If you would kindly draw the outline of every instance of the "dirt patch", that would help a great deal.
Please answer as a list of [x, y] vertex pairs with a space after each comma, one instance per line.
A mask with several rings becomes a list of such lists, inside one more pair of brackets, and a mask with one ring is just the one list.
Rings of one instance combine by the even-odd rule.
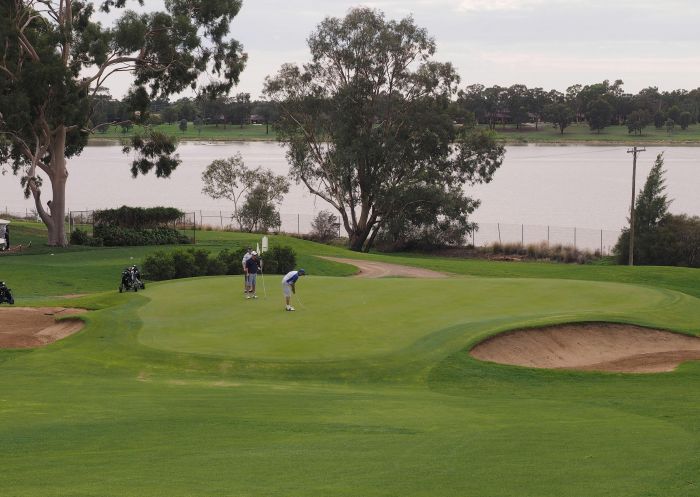
[[331, 257], [321, 257], [321, 258], [351, 265], [358, 267], [360, 271], [354, 276], [362, 278], [402, 277], [419, 278], [444, 278], [448, 276], [444, 273], [420, 268], [374, 261], [358, 260], [354, 259]]
[[700, 338], [664, 331], [629, 325], [606, 323], [581, 323], [513, 331], [492, 337], [479, 344], [469, 352], [473, 357], [486, 361], [537, 368], [587, 370], [612, 372], [645, 373], [667, 372], [675, 369], [680, 363], [691, 360], [700, 360]]
[[80, 330], [84, 324], [82, 320], [76, 319], [66, 319], [56, 322], [56, 318], [86, 313], [86, 310], [57, 307], [34, 308], [20, 307], [0, 307], [0, 348], [31, 348], [43, 346], [66, 337]]

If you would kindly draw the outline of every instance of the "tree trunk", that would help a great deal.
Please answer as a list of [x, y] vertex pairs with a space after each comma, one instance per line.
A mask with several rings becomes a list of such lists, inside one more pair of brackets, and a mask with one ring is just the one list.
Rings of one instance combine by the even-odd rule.
[[46, 223], [48, 231], [48, 245], [64, 247], [68, 245], [65, 226], [66, 204], [66, 184], [68, 176], [65, 157], [66, 131], [62, 126], [56, 133], [54, 141], [51, 147], [51, 157], [50, 168], [52, 173], [50, 176], [52, 191], [52, 197], [48, 214], [51, 222]]
[[[51, 202], [50, 215], [53, 222], [47, 226], [48, 230], [48, 244], [51, 246], [58, 246], [63, 247], [68, 245], [66, 236], [65, 221], [66, 212], [65, 205], [65, 196], [67, 176], [67, 170], [65, 175], [58, 175], [52, 182], [52, 188], [53, 198]], [[62, 160], [65, 164], [65, 159]]]
[[365, 249], [364, 245], [370, 233], [370, 229], [365, 229], [363, 230], [357, 230], [350, 235], [349, 240], [349, 248], [354, 251], [361, 252]]

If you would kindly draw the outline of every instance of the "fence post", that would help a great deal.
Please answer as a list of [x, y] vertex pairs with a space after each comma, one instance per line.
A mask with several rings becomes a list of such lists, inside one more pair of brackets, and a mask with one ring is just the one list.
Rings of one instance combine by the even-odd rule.
[[600, 233], [600, 255], [603, 256], [603, 231], [601, 228]]
[[220, 209], [220, 222], [221, 228], [223, 231], [223, 221], [222, 212]]
[[298, 235], [300, 235], [300, 215], [298, 212], [298, 228], [297, 226], [298, 230]]
[[577, 243], [577, 234], [576, 227], [574, 227], [574, 248], [576, 251]]
[[524, 247], [524, 224], [521, 224], [521, 246]]
[[500, 227], [500, 223], [497, 223], [498, 230], [499, 244], [503, 243], [502, 242], [501, 237]]
[[550, 244], [550, 227], [548, 224], [547, 229], [547, 245], [549, 248]]
[[202, 210], [200, 210], [200, 229], [203, 230], [203, 219]]

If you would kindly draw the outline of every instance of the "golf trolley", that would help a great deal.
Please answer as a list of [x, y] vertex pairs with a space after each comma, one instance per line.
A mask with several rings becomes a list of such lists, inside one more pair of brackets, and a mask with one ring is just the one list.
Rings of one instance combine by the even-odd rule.
[[14, 299], [11, 293], [11, 289], [6, 286], [5, 282], [0, 281], [0, 304], [6, 302], [10, 304], [14, 304]]
[[136, 292], [140, 289], [145, 289], [145, 284], [141, 281], [140, 276], [140, 272], [136, 266], [132, 266], [122, 270], [121, 281], [119, 288], [119, 292], [127, 291], [132, 290]]

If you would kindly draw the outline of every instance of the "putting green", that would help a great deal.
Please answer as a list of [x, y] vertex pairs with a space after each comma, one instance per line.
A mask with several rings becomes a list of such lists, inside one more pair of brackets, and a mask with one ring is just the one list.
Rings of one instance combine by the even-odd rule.
[[297, 285], [303, 305], [297, 300], [297, 313], [285, 312], [278, 277], [267, 277], [267, 299], [260, 290], [258, 300], [244, 300], [240, 278], [209, 278], [175, 281], [148, 288], [149, 302], [138, 311], [143, 324], [137, 339], [143, 344], [156, 349], [243, 359], [279, 361], [333, 361], [407, 354], [440, 356], [458, 350], [478, 338], [502, 329], [548, 323], [589, 320], [623, 321], [666, 329], [670, 323], [680, 331], [699, 332], [700, 309], [695, 298], [667, 290], [611, 283], [558, 280], [463, 278], [442, 280], [392, 279], [371, 280], [318, 277], [303, 278]]

